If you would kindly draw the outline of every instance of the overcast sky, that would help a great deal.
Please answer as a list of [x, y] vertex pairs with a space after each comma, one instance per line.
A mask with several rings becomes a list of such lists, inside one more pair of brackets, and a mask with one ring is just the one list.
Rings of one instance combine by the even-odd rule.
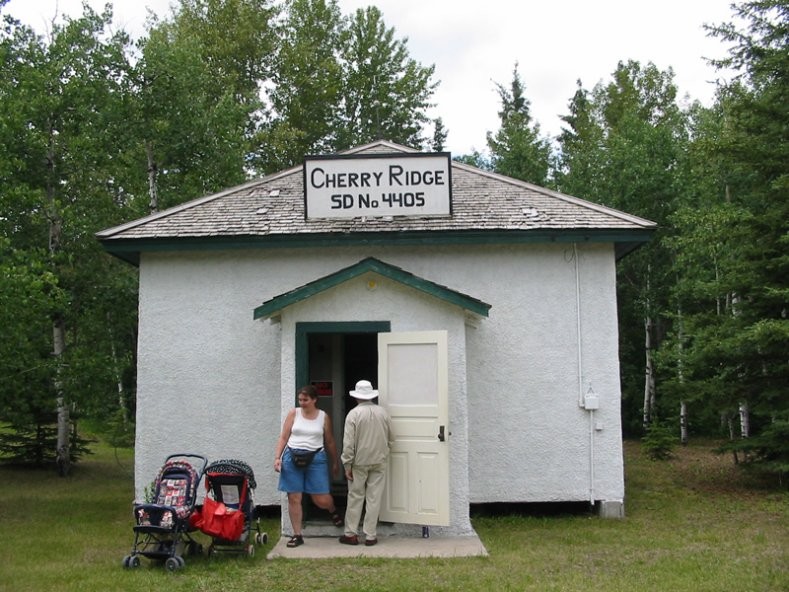
[[[732, 21], [731, 0], [596, 0], [339, 0], [344, 15], [373, 3], [381, 9], [386, 25], [394, 28], [399, 38], [407, 37], [410, 55], [423, 65], [436, 65], [435, 79], [440, 80], [430, 117], [442, 117], [449, 134], [446, 148], [454, 154], [468, 154], [472, 149], [485, 150], [485, 132], [497, 130], [499, 99], [494, 83], [509, 85], [516, 60], [533, 114], [544, 135], [556, 136], [561, 128], [560, 115], [567, 113], [567, 105], [575, 91], [578, 78], [588, 90], [601, 80], [608, 82], [619, 61], [636, 60], [644, 64], [650, 61], [663, 70], [673, 68], [680, 92], [709, 106], [718, 74], [704, 59], [724, 56], [727, 48], [717, 39], [707, 37], [702, 25]], [[3, 11], [42, 31], [56, 13], [81, 14], [81, 0], [11, 0]], [[137, 38], [143, 31], [147, 7], [160, 16], [167, 14], [170, 0], [114, 0], [115, 21]], [[88, 0], [90, 5], [100, 10], [106, 0]]]

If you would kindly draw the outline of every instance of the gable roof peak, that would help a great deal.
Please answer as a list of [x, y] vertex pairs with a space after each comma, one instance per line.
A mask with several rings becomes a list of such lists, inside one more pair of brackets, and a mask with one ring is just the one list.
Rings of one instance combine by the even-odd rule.
[[392, 152], [415, 153], [421, 152], [421, 150], [413, 148], [384, 139], [380, 139], [367, 144], [354, 147], [338, 152], [341, 155], [348, 155], [368, 153]]
[[253, 314], [253, 319], [263, 319], [270, 318], [278, 314], [286, 307], [304, 300], [366, 273], [371, 272], [422, 292], [459, 307], [479, 317], [487, 317], [491, 305], [478, 299], [416, 275], [401, 268], [372, 257], [366, 257], [356, 263], [270, 299], [256, 308]]

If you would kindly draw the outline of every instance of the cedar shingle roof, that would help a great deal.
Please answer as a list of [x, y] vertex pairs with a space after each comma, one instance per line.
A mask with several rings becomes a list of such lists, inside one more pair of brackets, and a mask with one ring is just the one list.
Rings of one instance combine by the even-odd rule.
[[[307, 239], [341, 235], [346, 238], [373, 234], [381, 241], [392, 233], [398, 236], [449, 233], [489, 233], [530, 232], [554, 234], [569, 231], [606, 231], [609, 237], [613, 232], [620, 239], [607, 242], [644, 242], [656, 226], [653, 222], [593, 203], [452, 161], [452, 216], [418, 217], [401, 217], [305, 220], [304, 207], [303, 166], [264, 177], [98, 233], [97, 237], [110, 252], [115, 252], [114, 243], [124, 243], [126, 252], [133, 251], [128, 242], [166, 242], [176, 248], [176, 242], [187, 238], [191, 244], [202, 239], [248, 239], [258, 243], [279, 237]], [[348, 151], [343, 154], [368, 154], [417, 152], [384, 140]]]

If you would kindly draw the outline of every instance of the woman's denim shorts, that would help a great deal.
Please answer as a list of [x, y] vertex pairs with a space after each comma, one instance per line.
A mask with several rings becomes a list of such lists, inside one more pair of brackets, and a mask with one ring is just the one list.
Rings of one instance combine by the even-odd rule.
[[330, 492], [329, 470], [326, 452], [323, 448], [316, 454], [308, 467], [302, 469], [295, 466], [290, 452], [291, 448], [286, 447], [283, 453], [279, 481], [278, 490], [290, 493], [325, 494]]

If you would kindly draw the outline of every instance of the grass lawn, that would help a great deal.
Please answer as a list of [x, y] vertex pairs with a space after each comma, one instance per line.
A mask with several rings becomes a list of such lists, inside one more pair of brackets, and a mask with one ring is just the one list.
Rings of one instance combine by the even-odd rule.
[[472, 522], [491, 556], [484, 558], [429, 559], [269, 560], [264, 557], [278, 537], [279, 518], [263, 521], [271, 540], [254, 556], [187, 557], [187, 567], [172, 574], [146, 559], [137, 570], [122, 569], [121, 562], [132, 546], [132, 451], [96, 446], [96, 453], [77, 465], [69, 478], [61, 479], [49, 471], [19, 469], [0, 465], [0, 591], [110, 591], [114, 590], [231, 591], [389, 590], [394, 591], [582, 591], [760, 592], [789, 590], [789, 493], [773, 488], [748, 488], [728, 457], [714, 456], [711, 445], [697, 444], [678, 450], [675, 460], [654, 463], [643, 455], [638, 442], [626, 442], [626, 519], [605, 521], [590, 514], [547, 516], [513, 514], [476, 516]]

